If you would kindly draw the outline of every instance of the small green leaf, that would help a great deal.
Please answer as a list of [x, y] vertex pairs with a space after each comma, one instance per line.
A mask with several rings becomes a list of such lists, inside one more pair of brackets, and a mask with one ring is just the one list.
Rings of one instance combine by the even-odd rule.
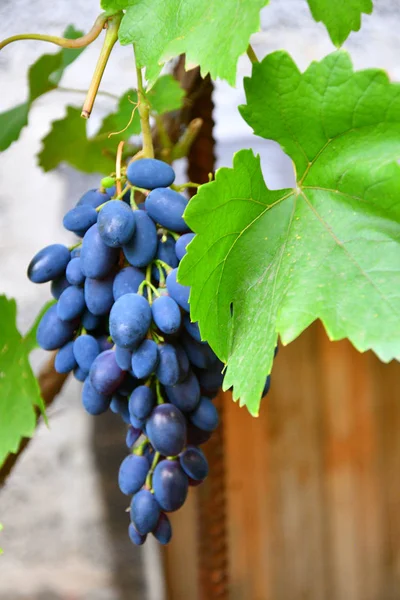
[[238, 57], [247, 51], [250, 35], [260, 28], [260, 9], [267, 4], [269, 0], [226, 0], [219, 2], [200, 2], [196, 0], [154, 0], [149, 4], [148, 0], [131, 0], [128, 4], [119, 32], [120, 42], [125, 45], [134, 43], [137, 66], [146, 67], [146, 76], [151, 86], [154, 83], [164, 62], [185, 52], [187, 69], [199, 64], [203, 78], [209, 72], [212, 78], [226, 79], [231, 85], [235, 84]]
[[[42, 95], [56, 88], [63, 74], [66, 67], [73, 62], [84, 49], [63, 49], [55, 54], [47, 54], [40, 57], [30, 68], [28, 73], [29, 95], [28, 100], [24, 103], [0, 114], [0, 150], [3, 151], [19, 138], [21, 131], [28, 123], [28, 118], [30, 107], [35, 100]], [[80, 31], [76, 30], [71, 25], [64, 31], [64, 37], [75, 39], [84, 34]]]
[[190, 299], [192, 320], [199, 322], [203, 338], [208, 340], [221, 359], [228, 363], [224, 387], [234, 386], [234, 397], [253, 414], [258, 414], [261, 392], [267, 375], [271, 370], [275, 345], [279, 334], [284, 345], [291, 342], [315, 320], [321, 319], [331, 340], [348, 338], [360, 352], [372, 349], [385, 363], [400, 356], [400, 168], [397, 162], [400, 157], [400, 85], [390, 83], [385, 72], [372, 69], [354, 73], [347, 53], [337, 52], [310, 66], [302, 75], [286, 52], [275, 52], [254, 66], [252, 77], [245, 80], [247, 105], [241, 108], [242, 114], [257, 135], [277, 141], [294, 162], [297, 182], [294, 189], [268, 190], [263, 180], [259, 159], [246, 149], [236, 155], [233, 169], [220, 169], [214, 182], [202, 186], [187, 208], [185, 218], [196, 234], [180, 267], [179, 276], [182, 283], [192, 286]]
[[18, 139], [21, 131], [28, 123], [28, 117], [30, 105], [26, 102], [0, 114], [0, 151], [3, 151], [9, 147], [12, 143]]
[[325, 25], [332, 41], [338, 47], [342, 45], [352, 31], [358, 31], [361, 27], [361, 19], [362, 13], [371, 14], [373, 9], [373, 5], [372, 0], [346, 0], [346, 2], [332, 2], [332, 0], [307, 0], [314, 19], [318, 22], [322, 21]]
[[35, 405], [40, 406], [42, 401], [38, 384], [29, 363], [28, 352], [23, 339], [16, 326], [16, 305], [15, 300], [9, 300], [4, 296], [0, 296], [0, 467], [8, 454], [17, 452], [21, 441], [23, 437], [29, 437], [34, 433], [36, 422]]
[[146, 95], [151, 106], [152, 111], [160, 115], [167, 112], [178, 110], [182, 107], [185, 94], [178, 81], [171, 75], [163, 75], [157, 79], [153, 87], [148, 91]]
[[106, 11], [112, 13], [117, 12], [126, 8], [131, 2], [128, 0], [101, 0], [101, 8]]
[[[121, 97], [116, 112], [106, 116], [97, 134], [91, 138], [87, 137], [86, 121], [80, 117], [81, 110], [71, 106], [67, 107], [67, 113], [65, 117], [52, 123], [52, 128], [48, 135], [42, 140], [42, 149], [38, 156], [39, 164], [45, 171], [49, 171], [57, 167], [60, 163], [65, 162], [86, 173], [108, 173], [114, 170], [116, 149], [119, 141], [129, 139], [132, 135], [140, 133], [140, 120], [138, 112], [134, 107], [137, 100], [137, 93], [133, 90], [129, 90]], [[109, 135], [113, 132], [117, 135]]]

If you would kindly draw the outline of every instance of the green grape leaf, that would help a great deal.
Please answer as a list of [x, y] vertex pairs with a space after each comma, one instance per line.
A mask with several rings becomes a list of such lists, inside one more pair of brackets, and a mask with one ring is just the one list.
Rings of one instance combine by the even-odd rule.
[[260, 28], [260, 9], [267, 4], [269, 0], [225, 0], [221, 2], [200, 2], [196, 0], [154, 0], [150, 3], [146, 0], [130, 0], [119, 31], [119, 39], [122, 44], [134, 44], [136, 60], [139, 67], [146, 67], [146, 76], [151, 86], [159, 75], [163, 63], [185, 52], [188, 69], [199, 64], [203, 78], [209, 72], [213, 78], [226, 79], [231, 85], [235, 84], [238, 57], [247, 51], [250, 35]]
[[313, 17], [318, 22], [322, 21], [325, 25], [332, 41], [337, 46], [341, 46], [352, 31], [359, 31], [361, 27], [361, 19], [362, 13], [371, 14], [373, 9], [373, 5], [372, 0], [348, 0], [345, 2], [332, 2], [332, 0], [307, 0]]
[[101, 0], [101, 8], [106, 11], [110, 13], [113, 13], [126, 8], [129, 4], [129, 0]]
[[[69, 106], [65, 117], [52, 123], [52, 128], [48, 134], [42, 141], [42, 149], [38, 156], [39, 164], [45, 171], [49, 171], [57, 167], [60, 163], [65, 162], [86, 173], [109, 173], [115, 169], [115, 154], [119, 141], [128, 139], [133, 135], [140, 132], [140, 118], [136, 109], [130, 122], [137, 98], [136, 90], [129, 90], [121, 98], [116, 112], [106, 116], [97, 134], [89, 139], [87, 135], [87, 121], [81, 118], [81, 109]], [[120, 132], [116, 135], [109, 134]]]
[[165, 75], [158, 78], [153, 86], [146, 94], [146, 95], [151, 107], [151, 111], [160, 115], [164, 113], [179, 110], [183, 105], [183, 101], [185, 94], [178, 81], [171, 75]]
[[290, 342], [315, 320], [321, 319], [331, 340], [348, 338], [360, 352], [371, 349], [385, 362], [400, 357], [400, 176], [400, 85], [391, 83], [384, 72], [375, 69], [354, 72], [346, 52], [333, 53], [301, 73], [287, 52], [275, 52], [254, 66], [252, 77], [245, 80], [247, 104], [241, 108], [241, 113], [257, 135], [277, 141], [294, 162], [297, 183], [295, 189], [269, 190], [263, 182], [259, 159], [246, 149], [235, 156], [233, 169], [220, 168], [214, 181], [203, 186], [189, 204], [185, 214], [188, 224], [197, 234], [180, 266], [179, 279], [184, 284], [192, 286], [190, 299], [192, 320], [199, 321], [202, 338], [207, 339], [219, 357], [228, 364], [224, 382], [225, 390], [233, 385], [235, 398], [254, 415], [258, 414], [261, 393], [266, 376], [271, 370], [275, 345], [279, 335], [284, 345]]
[[15, 300], [10, 300], [4, 296], [0, 296], [0, 430], [0, 467], [8, 454], [16, 452], [23, 437], [31, 437], [35, 429], [36, 419], [35, 406], [44, 409], [39, 386], [30, 366], [28, 356], [32, 344], [26, 342], [19, 332], [16, 325], [16, 305]]
[[[39, 97], [48, 92], [57, 88], [59, 82], [65, 70], [79, 55], [85, 49], [63, 49], [55, 54], [47, 54], [40, 57], [30, 68], [28, 72], [29, 95], [28, 100], [24, 103], [0, 114], [0, 151], [7, 149], [12, 143], [18, 139], [22, 130], [28, 123], [29, 110], [33, 102]], [[72, 39], [76, 39], [84, 34], [80, 31], [76, 30], [71, 24], [65, 31], [63, 36]]]

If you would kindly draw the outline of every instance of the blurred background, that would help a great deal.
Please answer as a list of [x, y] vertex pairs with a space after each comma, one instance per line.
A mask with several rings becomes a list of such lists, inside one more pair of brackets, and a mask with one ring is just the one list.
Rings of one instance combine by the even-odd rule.
[[[93, 419], [81, 409], [79, 386], [72, 378], [50, 410], [50, 430], [42, 425], [0, 493], [0, 519], [5, 529], [0, 534], [0, 600], [188, 600], [222, 598], [233, 600], [398, 600], [400, 596], [400, 371], [397, 365], [382, 365], [371, 354], [359, 355], [345, 342], [331, 344], [317, 324], [289, 347], [280, 351], [274, 369], [271, 395], [264, 402], [260, 419], [253, 419], [231, 402], [228, 393], [219, 398], [223, 416], [221, 430], [208, 454], [215, 473], [210, 486], [192, 490], [190, 501], [174, 518], [174, 540], [165, 552], [151, 541], [141, 548], [133, 548], [127, 536], [126, 500], [116, 486], [118, 466], [125, 455], [124, 428], [112, 414]], [[98, 186], [100, 175], [83, 175], [64, 164], [46, 175], [37, 165], [36, 155], [51, 122], [64, 116], [66, 104], [80, 105], [84, 98], [78, 94], [53, 91], [36, 101], [19, 140], [0, 156], [0, 291], [18, 299], [20, 329], [25, 332], [49, 294], [48, 286], [35, 286], [26, 280], [26, 265], [41, 247], [56, 242], [71, 244], [72, 235], [62, 229], [62, 216], [88, 188]], [[251, 147], [261, 154], [267, 184], [274, 189], [294, 184], [291, 163], [275, 143], [255, 138], [238, 114], [237, 106], [245, 101], [241, 80], [252, 69], [246, 56], [239, 60], [237, 89], [216, 81], [213, 97], [217, 166], [230, 166], [235, 150]], [[252, 44], [259, 58], [276, 49], [287, 49], [302, 70], [334, 49], [323, 25], [314, 23], [305, 0], [274, 0], [262, 11], [262, 32], [253, 35]], [[60, 34], [69, 23], [87, 32], [98, 11], [98, 1], [60, 0], [0, 0], [0, 37], [27, 31]], [[377, 0], [372, 17], [363, 16], [362, 31], [351, 34], [344, 46], [351, 54], [355, 68], [384, 67], [392, 80], [400, 80], [400, 4], [392, 0]], [[0, 112], [26, 100], [28, 67], [42, 54], [58, 50], [39, 42], [23, 41], [0, 52]], [[118, 95], [135, 85], [131, 48], [116, 47], [103, 77], [102, 89]], [[61, 83], [66, 88], [87, 89], [101, 44], [100, 37], [67, 71]], [[104, 115], [114, 109], [114, 100], [100, 96], [88, 126], [95, 131]], [[215, 513], [218, 521], [210, 524], [200, 504]], [[36, 369], [45, 357], [39, 350], [32, 357]]]

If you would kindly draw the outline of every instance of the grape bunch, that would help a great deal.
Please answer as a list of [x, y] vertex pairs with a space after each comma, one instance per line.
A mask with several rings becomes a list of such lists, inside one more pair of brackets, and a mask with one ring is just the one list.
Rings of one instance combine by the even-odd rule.
[[[121, 179], [122, 188], [119, 194], [113, 177], [104, 178], [100, 189], [89, 190], [63, 218], [64, 227], [83, 239], [71, 249], [59, 243], [47, 246], [35, 255], [28, 268], [28, 278], [35, 283], [51, 282], [51, 292], [56, 301], [42, 317], [37, 332], [38, 345], [47, 350], [56, 350], [55, 367], [59, 373], [73, 372], [75, 378], [82, 382], [82, 404], [89, 414], [98, 415], [110, 409], [119, 415], [127, 425], [126, 444], [130, 452], [120, 466], [118, 481], [122, 493], [131, 496], [129, 535], [134, 544], [142, 545], [150, 532], [162, 544], [168, 543], [172, 534], [171, 525], [166, 513], [177, 510], [184, 504], [190, 486], [198, 486], [208, 475], [208, 463], [200, 446], [209, 439], [218, 424], [218, 413], [212, 401], [221, 385], [223, 365], [206, 342], [202, 341], [197, 323], [191, 322], [189, 312], [189, 289], [177, 281], [177, 269], [193, 236], [182, 217], [188, 200], [173, 186], [175, 175], [171, 166], [159, 160], [144, 158], [130, 163]], [[137, 206], [135, 199], [139, 192], [146, 200]], [[268, 376], [264, 392], [268, 391], [270, 381]]]

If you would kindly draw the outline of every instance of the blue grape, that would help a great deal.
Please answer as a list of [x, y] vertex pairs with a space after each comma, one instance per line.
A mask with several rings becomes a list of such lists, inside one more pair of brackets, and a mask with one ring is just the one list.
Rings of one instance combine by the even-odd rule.
[[197, 446], [201, 445], [205, 443], [211, 438], [212, 432], [206, 431], [199, 428], [189, 421], [187, 423], [187, 444]]
[[124, 268], [116, 274], [114, 281], [113, 288], [114, 301], [118, 300], [118, 298], [128, 293], [137, 293], [140, 284], [144, 281], [145, 277], [143, 273], [139, 269], [135, 267], [130, 266]]
[[64, 228], [79, 235], [83, 234], [93, 225], [97, 222], [98, 214], [94, 207], [87, 204], [83, 205], [79, 205], [68, 211], [64, 217], [63, 222]]
[[150, 190], [160, 187], [168, 187], [175, 181], [175, 173], [170, 165], [157, 159], [151, 158], [143, 158], [129, 163], [127, 170], [127, 178], [132, 185]]
[[88, 375], [88, 373], [89, 372], [85, 371], [78, 366], [74, 369], [73, 374], [75, 379], [80, 382], [84, 382], [86, 379]]
[[180, 372], [178, 358], [174, 347], [170, 344], [160, 344], [158, 349], [159, 361], [156, 370], [156, 375], [161, 384], [171, 386], [176, 384], [180, 378]]
[[185, 314], [183, 320], [184, 326], [188, 334], [195, 340], [199, 342], [201, 342], [201, 336], [198, 324], [197, 322], [193, 322], [190, 320], [190, 316], [189, 314]]
[[189, 303], [190, 287], [188, 286], [184, 286], [177, 282], [177, 270], [175, 267], [168, 275], [166, 281], [167, 289], [169, 294], [186, 312], [190, 311]]
[[114, 274], [112, 273], [102, 279], [95, 279], [88, 277], [86, 278], [84, 286], [84, 295], [87, 308], [93, 314], [97, 316], [104, 315], [109, 313], [114, 303], [113, 288]]
[[143, 297], [137, 294], [126, 294], [118, 299], [114, 304], [111, 310], [109, 323], [110, 333], [115, 343], [119, 346], [125, 348], [134, 348], [146, 335], [151, 323], [151, 309], [147, 300]]
[[28, 267], [27, 274], [31, 282], [38, 283], [44, 283], [57, 278], [63, 275], [70, 259], [70, 252], [66, 246], [59, 244], [54, 244], [46, 247], [39, 251], [32, 259]]
[[90, 369], [90, 380], [92, 385], [97, 392], [106, 395], [110, 395], [114, 393], [122, 382], [125, 376], [125, 372], [120, 369], [117, 364], [115, 358], [115, 354], [113, 350], [106, 350], [97, 356], [93, 362]]
[[[178, 261], [175, 250], [175, 241], [173, 237], [169, 234], [166, 236], [163, 235], [160, 240], [159, 238], [156, 255], [156, 258], [162, 261], [168, 265], [173, 268], [178, 266]], [[152, 272], [153, 278], [158, 282], [160, 279], [160, 272], [158, 267], [154, 265]], [[164, 267], [160, 267], [163, 271], [165, 278], [166, 274]]]
[[129, 400], [129, 411], [130, 415], [137, 419], [142, 420], [146, 419], [152, 411], [155, 404], [155, 396], [153, 391], [149, 387], [145, 385], [141, 385], [136, 388], [132, 393]]
[[114, 247], [119, 247], [128, 242], [133, 236], [135, 228], [135, 220], [133, 211], [127, 204], [119, 200], [110, 200], [99, 212], [97, 223], [99, 233], [103, 241], [107, 246]]
[[200, 369], [196, 372], [200, 385], [205, 391], [210, 392], [216, 391], [222, 384], [224, 377], [222, 371], [224, 366], [222, 362], [218, 360], [212, 365], [206, 369]]
[[64, 275], [52, 281], [50, 290], [53, 297], [58, 300], [62, 293], [66, 288], [70, 286], [70, 284]]
[[95, 278], [103, 278], [107, 276], [116, 262], [118, 257], [118, 249], [107, 246], [101, 238], [98, 230], [97, 223], [88, 229], [83, 238], [80, 258], [82, 271], [86, 277]]
[[146, 423], [146, 432], [151, 444], [156, 451], [165, 456], [175, 456], [181, 453], [186, 443], [186, 424], [185, 419], [182, 413], [176, 406], [166, 403], [157, 406], [152, 412]]
[[98, 341], [91, 335], [79, 335], [75, 340], [73, 346], [73, 350], [76, 361], [80, 368], [88, 373], [93, 362], [100, 352]]
[[135, 416], [130, 413], [130, 423], [135, 429], [139, 429], [144, 430], [145, 422], [144, 420], [137, 419]]
[[141, 429], [135, 429], [131, 424], [128, 428], [126, 436], [126, 445], [129, 449], [132, 448], [135, 443], [139, 438], [141, 434]]
[[190, 414], [190, 419], [193, 424], [197, 427], [205, 431], [212, 432], [217, 428], [219, 421], [218, 412], [216, 408], [212, 402], [209, 398], [203, 396], [195, 410]]
[[44, 314], [39, 324], [37, 331], [37, 342], [40, 347], [46, 350], [52, 350], [60, 348], [70, 341], [78, 324], [78, 321], [62, 321], [57, 314], [57, 305], [52, 305]]
[[115, 393], [112, 397], [110, 405], [110, 409], [116, 414], [120, 415], [126, 424], [130, 425], [130, 418], [127, 398], [123, 396], [119, 393]]
[[64, 321], [70, 321], [80, 316], [85, 311], [85, 302], [83, 289], [76, 286], [70, 286], [63, 291], [57, 304], [57, 314], [60, 319]]
[[156, 526], [152, 532], [157, 541], [163, 545], [168, 544], [171, 539], [172, 535], [172, 529], [171, 524], [169, 519], [165, 513], [161, 512]]
[[150, 192], [145, 201], [145, 207], [148, 214], [155, 222], [168, 229], [178, 233], [187, 231], [188, 227], [183, 218], [183, 214], [188, 202], [186, 198], [181, 194], [171, 189], [159, 187]]
[[83, 284], [85, 280], [85, 276], [82, 271], [81, 266], [81, 262], [79, 256], [71, 259], [67, 266], [66, 271], [66, 278], [71, 285], [79, 286]]
[[144, 484], [149, 470], [149, 464], [146, 457], [133, 454], [131, 454], [123, 460], [120, 466], [118, 478], [119, 489], [126, 495], [130, 495], [134, 494], [140, 490]]
[[191, 242], [195, 235], [194, 233], [186, 233], [179, 237], [179, 238], [176, 242], [175, 247], [176, 255], [179, 261], [181, 261], [183, 257], [186, 253], [187, 251], [186, 249], [188, 244]]
[[90, 382], [89, 376], [87, 377], [84, 383], [82, 391], [82, 402], [85, 409], [89, 414], [94, 415], [98, 415], [106, 411], [109, 407], [111, 399], [110, 397], [99, 393], [94, 389]]
[[269, 392], [271, 381], [271, 377], [269, 374], [266, 379], [266, 380], [262, 393], [262, 397], [263, 397]]
[[202, 481], [207, 477], [209, 469], [207, 460], [201, 449], [194, 446], [189, 446], [184, 449], [179, 458], [181, 466], [188, 477], [196, 481]]
[[165, 334], [173, 334], [179, 330], [181, 323], [181, 314], [177, 303], [170, 296], [160, 296], [154, 300], [151, 307], [153, 319], [157, 327]]
[[187, 377], [189, 373], [190, 369], [190, 363], [187, 355], [185, 351], [181, 345], [175, 342], [174, 341], [174, 346], [176, 353], [178, 361], [180, 374], [179, 381], [184, 381]]
[[94, 315], [88, 310], [86, 310], [83, 314], [81, 320], [82, 325], [86, 331], [91, 331], [97, 328], [100, 324], [101, 320], [99, 316]]
[[158, 349], [157, 345], [153, 340], [145, 339], [132, 354], [131, 367], [133, 375], [139, 379], [146, 379], [156, 368], [159, 360], [158, 353]]
[[61, 373], [67, 373], [71, 371], [76, 368], [77, 364], [74, 356], [73, 349], [73, 341], [69, 341], [57, 351], [54, 365], [56, 372]]
[[118, 365], [122, 370], [126, 371], [130, 370], [131, 366], [132, 352], [128, 349], [117, 346], [115, 348], [115, 358]]
[[162, 510], [169, 512], [178, 510], [184, 503], [186, 499], [188, 491], [188, 478], [178, 462], [169, 460], [162, 460], [155, 468], [152, 479], [152, 484], [155, 498]]
[[142, 535], [149, 533], [155, 528], [160, 514], [160, 507], [153, 494], [149, 490], [143, 489], [133, 496], [131, 504], [131, 519], [137, 531]]
[[145, 267], [154, 259], [157, 248], [157, 233], [155, 225], [151, 218], [144, 212], [137, 210], [132, 213], [135, 221], [135, 234], [128, 243], [123, 246], [124, 255], [129, 263], [135, 267]]
[[181, 411], [190, 412], [196, 408], [200, 400], [200, 387], [196, 376], [191, 370], [187, 377], [183, 382], [170, 386], [165, 386], [165, 391], [170, 402], [177, 406]]
[[94, 208], [98, 207], [105, 202], [109, 200], [109, 196], [107, 194], [96, 189], [91, 189], [84, 194], [80, 199], [77, 204], [77, 206], [88, 205]]
[[181, 336], [182, 344], [188, 356], [191, 363], [195, 366], [202, 369], [210, 368], [218, 360], [215, 354], [207, 343], [203, 342], [197, 342], [184, 331]]
[[138, 533], [133, 524], [134, 523], [130, 523], [129, 526], [128, 531], [129, 537], [131, 541], [134, 545], [139, 546], [143, 545], [146, 540], [147, 536], [148, 535], [142, 535]]

